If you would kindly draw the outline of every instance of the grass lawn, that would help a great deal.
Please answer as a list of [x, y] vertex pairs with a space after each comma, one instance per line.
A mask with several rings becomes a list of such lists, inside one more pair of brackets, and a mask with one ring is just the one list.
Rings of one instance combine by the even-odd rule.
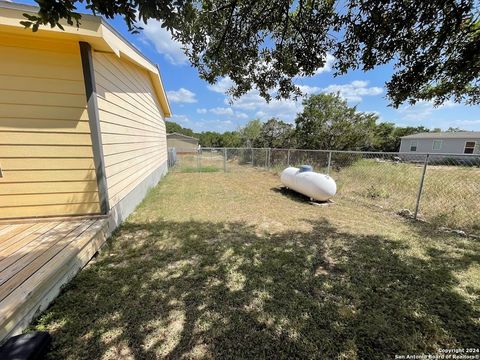
[[[331, 176], [337, 181], [338, 195], [345, 199], [379, 207], [393, 211], [404, 209], [414, 210], [424, 163], [397, 163], [390, 161], [378, 161], [374, 158], [361, 158], [362, 155], [351, 153], [335, 153], [332, 158]], [[438, 227], [445, 226], [455, 229], [461, 229], [480, 236], [480, 202], [477, 195], [480, 191], [480, 168], [473, 166], [453, 166], [430, 164], [427, 170], [420, 205], [420, 217]], [[176, 157], [178, 161], [175, 171], [182, 172], [224, 172], [224, 164], [221, 150], [204, 150], [200, 156], [189, 154], [180, 154]], [[296, 150], [291, 150], [290, 163], [296, 167], [306, 163], [314, 166], [315, 171], [327, 173], [327, 153]], [[229, 149], [226, 167], [229, 172], [242, 172], [251, 165], [251, 150]], [[279, 174], [287, 165], [287, 150], [273, 149], [269, 169]], [[264, 169], [268, 163], [265, 149], [254, 149], [254, 165]]]
[[[461, 228], [480, 234], [480, 202], [477, 195], [480, 190], [480, 169], [476, 167], [430, 165], [427, 169], [420, 205], [420, 213], [430, 222], [438, 226], [445, 225], [455, 229]], [[339, 187], [339, 194], [345, 197], [363, 201], [393, 210], [398, 210], [403, 208], [414, 209], [422, 170], [422, 164], [383, 162], [378, 162], [373, 159], [363, 159], [339, 170], [333, 170], [331, 175], [336, 179]]]
[[380, 359], [394, 358], [395, 354], [433, 353], [444, 348], [480, 348], [480, 241], [436, 233], [425, 225], [412, 223], [381, 209], [360, 205], [341, 198], [329, 206], [312, 206], [303, 198], [281, 188], [278, 176], [246, 167], [244, 172], [226, 173], [170, 173], [111, 239], [96, 260], [78, 275], [33, 327], [52, 332], [53, 339], [52, 359], [258, 358]]

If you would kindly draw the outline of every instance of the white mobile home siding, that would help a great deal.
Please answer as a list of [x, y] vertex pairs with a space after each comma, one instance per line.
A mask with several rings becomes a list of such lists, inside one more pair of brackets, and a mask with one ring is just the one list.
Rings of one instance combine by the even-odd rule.
[[[417, 148], [416, 152], [421, 153], [443, 153], [460, 154], [464, 154], [465, 143], [468, 141], [476, 141], [477, 145], [480, 143], [480, 139], [440, 139], [442, 138], [434, 139], [413, 139], [407, 138], [401, 140], [400, 152], [411, 152], [410, 149], [412, 141], [417, 143]], [[434, 150], [433, 147], [434, 140], [442, 140], [442, 147], [438, 150]], [[476, 153], [478, 153], [478, 146], [477, 146]]]
[[107, 185], [110, 207], [114, 207], [131, 192], [156, 171], [160, 170], [162, 174], [166, 171], [167, 155], [166, 135], [164, 117], [148, 73], [139, 67], [112, 54], [93, 52], [96, 88], [98, 101], [99, 118], [102, 137]]

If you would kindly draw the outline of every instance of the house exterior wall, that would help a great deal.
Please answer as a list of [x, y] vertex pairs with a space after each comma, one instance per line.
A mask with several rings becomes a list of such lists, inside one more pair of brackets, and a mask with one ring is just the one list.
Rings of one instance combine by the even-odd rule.
[[100, 212], [97, 186], [81, 61], [78, 43], [70, 41], [48, 40], [35, 37], [0, 34], [0, 166], [4, 175], [0, 179], [0, 218], [96, 214]]
[[[422, 153], [443, 153], [460, 154], [464, 154], [465, 143], [468, 141], [476, 141], [477, 145], [479, 144], [480, 144], [480, 139], [411, 139], [407, 138], [401, 140], [400, 152], [410, 152], [410, 146], [412, 141], [417, 141], [417, 152]], [[438, 150], [433, 150], [433, 144], [434, 140], [442, 140], [442, 147]], [[476, 153], [479, 151], [477, 146]]]
[[153, 85], [147, 72], [134, 64], [120, 58], [113, 54], [94, 52], [93, 59], [100, 126], [103, 147], [107, 189], [110, 206], [118, 223], [126, 217], [144, 197], [149, 187], [154, 186], [166, 171], [167, 155], [167, 147], [164, 115], [158, 102]]
[[180, 136], [172, 135], [168, 135], [167, 138], [168, 148], [176, 148], [177, 152], [187, 151], [192, 150], [196, 150], [198, 147], [198, 140], [192, 139], [188, 139]]
[[[9, 312], [0, 327], [0, 342], [24, 329], [32, 319], [56, 297], [60, 288], [87, 263], [111, 233], [136, 207], [152, 186], [156, 185], [167, 170], [167, 158], [164, 117], [172, 115], [157, 67], [147, 59], [99, 17], [83, 14], [80, 28], [63, 23], [64, 29], [41, 26], [38, 32], [34, 33], [20, 24], [24, 13], [36, 14], [38, 8], [0, 1], [0, 220], [5, 218], [99, 214], [109, 214], [101, 219], [53, 219], [49, 222], [56, 226], [51, 235], [43, 220], [41, 228], [30, 224], [32, 220], [8, 220], [4, 223], [17, 223], [38, 241], [45, 239], [55, 246], [48, 250], [51, 254], [60, 251], [55, 258], [45, 258], [44, 265], [36, 260], [30, 269], [33, 273], [19, 275], [16, 287], [4, 300]], [[97, 73], [92, 60], [92, 49], [114, 55], [95, 55]], [[107, 169], [111, 195], [109, 203], [105, 175]], [[66, 246], [65, 236], [75, 240], [73, 246]], [[23, 235], [16, 230], [9, 241]], [[99, 86], [95, 81], [95, 74], [99, 80]]]

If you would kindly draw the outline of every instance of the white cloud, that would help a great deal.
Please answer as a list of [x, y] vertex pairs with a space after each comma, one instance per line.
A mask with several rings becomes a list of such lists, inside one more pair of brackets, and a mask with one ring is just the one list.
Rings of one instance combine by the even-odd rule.
[[170, 119], [167, 120], [170, 121], [180, 124], [181, 126], [190, 128], [194, 123], [186, 116], [181, 114], [173, 114]]
[[207, 87], [212, 91], [219, 93], [226, 94], [227, 92], [234, 84], [233, 80], [232, 80], [228, 77], [223, 77], [214, 84], [208, 85]]
[[[281, 100], [273, 99], [269, 102], [262, 98], [257, 90], [251, 90], [233, 102], [232, 106], [234, 109], [238, 109], [249, 112], [255, 112], [255, 116], [263, 120], [273, 117], [277, 117], [287, 121], [293, 121], [297, 113], [301, 111], [303, 108], [300, 100], [291, 100], [293, 99]], [[225, 97], [225, 103], [229, 104], [229, 99]]]
[[237, 111], [236, 113], [235, 111], [235, 116], [240, 119], [248, 119], [249, 117], [246, 113]]
[[221, 107], [217, 107], [209, 110], [210, 112], [214, 114], [219, 115], [233, 116], [234, 114], [234, 112], [232, 108]]
[[[399, 126], [414, 126], [423, 125], [429, 128], [440, 128], [444, 131], [450, 127], [458, 127], [470, 131], [480, 131], [480, 118], [474, 115], [479, 113], [480, 106], [465, 107], [463, 104], [456, 103], [452, 101], [447, 101], [443, 104], [435, 107], [433, 101], [419, 101], [414, 105], [404, 105], [395, 110], [397, 117], [395, 123]], [[469, 115], [473, 116], [468, 120]]]
[[197, 102], [196, 95], [195, 93], [189, 90], [184, 88], [180, 88], [179, 90], [173, 91], [169, 91], [167, 92], [167, 96], [170, 102], [177, 103], [195, 103]]
[[439, 127], [445, 130], [451, 127], [456, 128], [456, 127], [469, 131], [480, 131], [480, 119], [475, 119], [477, 120], [439, 120], [441, 121], [436, 120], [432, 121], [432, 127]]
[[442, 105], [436, 107], [433, 102], [429, 101], [419, 101], [414, 105], [405, 105], [401, 107], [397, 110], [401, 115], [403, 120], [425, 120], [430, 118], [435, 111], [442, 109], [451, 108], [460, 105], [452, 101], [447, 101]]
[[451, 122], [453, 123], [453, 127], [460, 126], [476, 126], [477, 129], [480, 128], [480, 119], [476, 120], [458, 120]]
[[322, 90], [320, 87], [304, 85], [298, 85], [297, 83], [297, 85], [302, 93], [302, 94], [307, 95], [318, 93]]
[[[247, 119], [254, 116], [263, 120], [273, 117], [278, 117], [286, 121], [293, 121], [297, 113], [302, 111], [303, 107], [301, 103], [301, 98], [296, 100], [288, 99], [278, 100], [273, 98], [269, 103], [261, 96], [257, 90], [250, 90], [239, 98], [232, 101], [227, 95], [224, 99], [225, 105], [230, 105], [234, 110], [235, 117], [242, 119]], [[225, 94], [234, 83], [229, 77], [222, 77], [215, 85], [207, 85], [210, 90], [218, 93]], [[311, 94], [320, 92], [321, 88], [313, 86], [303, 85], [298, 85], [303, 94]], [[224, 110], [229, 108], [218, 108], [208, 110], [218, 115], [222, 115], [227, 112], [231, 114], [230, 110]], [[253, 116], [248, 115], [247, 113], [253, 113]]]
[[183, 64], [187, 62], [187, 58], [183, 51], [181, 43], [178, 42], [172, 39], [170, 32], [164, 28], [161, 27], [161, 23], [159, 21], [151, 20], [146, 24], [142, 24], [143, 30], [143, 34], [148, 43], [154, 46], [157, 52], [161, 54], [171, 63], [175, 65]]
[[[451, 127], [454, 128], [458, 127], [467, 131], [480, 131], [480, 119], [472, 120], [461, 120], [441, 119], [437, 119], [435, 115], [435, 119], [425, 120], [421, 122], [428, 127], [433, 128], [441, 128], [442, 130], [446, 130]], [[411, 122], [405, 126], [412, 126]], [[419, 124], [416, 121], [415, 124]]]
[[[255, 111], [255, 116], [261, 119], [267, 119], [273, 117], [278, 117], [287, 121], [293, 121], [297, 114], [303, 110], [302, 96], [295, 100], [291, 99], [284, 99], [280, 100], [274, 99], [267, 103], [259, 94], [257, 90], [251, 90], [237, 100], [233, 102], [232, 107], [246, 111]], [[303, 95], [309, 95], [324, 92], [339, 92], [342, 97], [349, 101], [361, 101], [363, 96], [374, 95], [378, 95], [382, 93], [383, 89], [379, 87], [368, 87], [368, 82], [364, 81], [354, 81], [349, 84], [341, 85], [331, 85], [325, 88], [305, 85], [298, 85]], [[225, 102], [228, 103], [229, 99], [225, 99]]]
[[[250, 90], [239, 98], [232, 101], [227, 95], [224, 99], [224, 103], [231, 106], [234, 110], [240, 110], [246, 115], [237, 115], [237, 117], [249, 118], [245, 112], [263, 120], [273, 117], [278, 117], [286, 121], [293, 121], [297, 114], [303, 110], [302, 100], [302, 96], [297, 99], [284, 99], [278, 100], [274, 98], [269, 102], [262, 98], [257, 90]], [[325, 88], [315, 86], [303, 85], [297, 84], [304, 96], [324, 92], [339, 92], [342, 97], [349, 101], [361, 102], [363, 96], [372, 96], [381, 94], [384, 88], [378, 87], [369, 87], [367, 81], [360, 81], [356, 80], [348, 84], [340, 85], [331, 85]], [[210, 90], [218, 93], [225, 94], [232, 85], [233, 87], [233, 82], [228, 76], [220, 79], [216, 84], [207, 86]]]
[[315, 75], [318, 75], [325, 72], [331, 72], [332, 70], [333, 65], [335, 61], [335, 57], [332, 55], [327, 53], [325, 63], [323, 67], [318, 69], [315, 71]]
[[234, 111], [231, 107], [216, 107], [208, 109], [204, 108], [199, 108], [195, 111], [199, 114], [203, 114], [210, 113], [217, 115], [222, 116], [229, 118], [248, 119], [249, 117], [246, 113], [238, 111]]
[[[208, 85], [209, 90], [219, 93], [226, 94], [228, 91], [234, 84], [233, 80], [232, 80], [228, 76], [220, 78], [215, 84]], [[325, 65], [323, 67], [316, 70], [314, 76], [326, 72], [332, 72], [332, 67], [335, 61], [335, 57], [331, 54], [327, 54], [326, 59]], [[297, 84], [300, 88], [302, 92], [307, 93], [317, 92], [321, 89], [317, 87], [312, 87], [305, 85], [299, 85]]]
[[353, 102], [361, 102], [363, 96], [374, 96], [379, 95], [383, 93], [383, 88], [379, 87], [368, 87], [368, 81], [361, 80], [357, 80], [347, 84], [340, 85], [334, 84], [330, 85], [322, 89], [322, 92], [331, 93], [339, 93], [341, 97], [348, 101]]
[[[212, 91], [223, 94], [227, 94], [228, 90], [233, 86], [234, 86], [234, 82], [227, 76], [228, 77], [223, 77], [218, 80], [215, 84], [211, 85], [206, 86]], [[303, 94], [310, 94], [318, 92], [322, 89], [314, 86], [302, 85], [297, 84]]]
[[193, 120], [187, 116], [182, 114], [174, 114], [169, 120], [177, 123], [184, 127], [190, 128], [194, 131], [198, 132], [205, 131], [216, 131], [220, 132], [229, 131], [233, 130], [238, 127], [232, 120], [226, 119], [204, 119], [202, 118]]
[[195, 131], [215, 131], [223, 133], [223, 132], [228, 131], [234, 130], [236, 127], [232, 120], [227, 120], [217, 120], [219, 119], [209, 120], [202, 119], [197, 122], [195, 126], [193, 127]]
[[336, 58], [332, 55], [327, 53], [325, 60], [324, 66], [316, 70], [313, 75], [309, 76], [298, 76], [297, 78], [301, 79], [304, 78], [309, 78], [317, 76], [323, 73], [327, 73], [332, 71], [333, 70], [333, 66], [335, 62]]

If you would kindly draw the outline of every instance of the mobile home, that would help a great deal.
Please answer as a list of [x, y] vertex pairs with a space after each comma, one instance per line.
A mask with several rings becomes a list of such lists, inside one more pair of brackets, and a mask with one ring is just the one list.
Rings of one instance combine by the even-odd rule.
[[480, 143], [480, 132], [470, 131], [463, 131], [459, 132], [431, 132], [421, 133], [405, 136], [401, 138], [400, 153], [414, 153], [418, 152], [423, 153], [443, 153], [463, 155], [464, 154], [476, 154], [480, 153], [479, 147]]

